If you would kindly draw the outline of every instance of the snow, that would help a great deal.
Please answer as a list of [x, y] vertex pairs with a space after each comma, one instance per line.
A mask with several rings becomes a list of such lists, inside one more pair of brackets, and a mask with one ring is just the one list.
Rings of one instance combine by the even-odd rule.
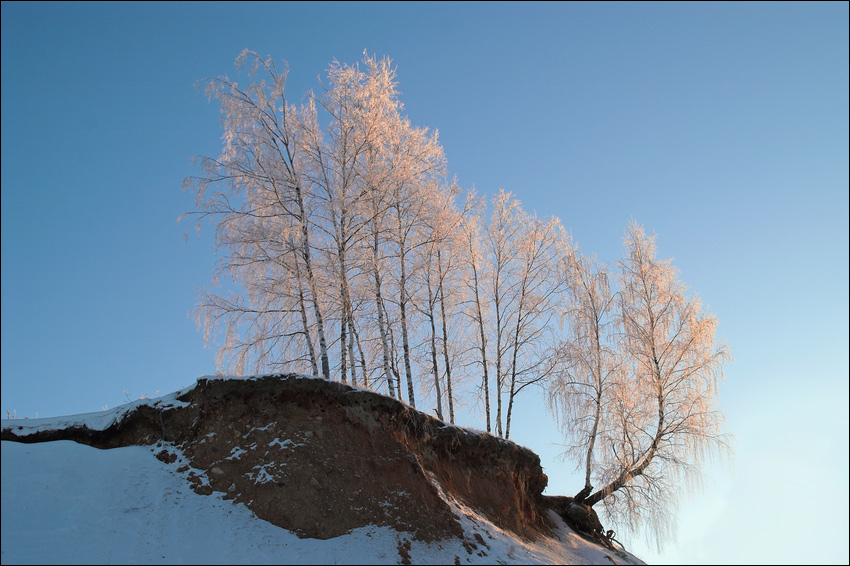
[[[628, 553], [617, 554], [584, 540], [567, 527], [555, 513], [550, 514], [557, 536], [529, 543], [497, 527], [471, 509], [443, 494], [460, 519], [468, 541], [478, 541], [470, 553], [458, 539], [426, 544], [388, 527], [365, 527], [329, 540], [305, 539], [256, 517], [245, 505], [221, 498], [225, 494], [200, 495], [193, 491], [187, 478], [192, 471], [205, 480], [200, 470], [193, 470], [175, 447], [161, 443], [150, 447], [134, 446], [103, 450], [69, 441], [58, 441], [30, 444], [2, 441], [2, 564], [27, 563], [274, 564], [399, 564], [405, 552], [413, 564], [453, 564], [459, 558], [461, 564], [643, 564]], [[184, 391], [157, 399], [146, 399], [103, 412], [45, 419], [5, 421], [2, 428], [30, 432], [76, 426], [103, 429], [140, 404], [173, 404]], [[171, 464], [158, 460], [154, 454], [164, 449], [178, 457]], [[271, 473], [261, 468], [255, 481], [270, 481]]]
[[163, 409], [188, 406], [190, 404], [176, 399], [196, 386], [192, 385], [178, 392], [156, 398], [142, 398], [111, 409], [107, 409], [103, 411], [56, 417], [29, 419], [8, 419], [2, 428], [12, 428], [19, 437], [42, 431], [66, 429], [85, 426], [91, 430], [104, 430], [114, 423], [119, 421], [126, 415], [142, 405], [149, 405]]

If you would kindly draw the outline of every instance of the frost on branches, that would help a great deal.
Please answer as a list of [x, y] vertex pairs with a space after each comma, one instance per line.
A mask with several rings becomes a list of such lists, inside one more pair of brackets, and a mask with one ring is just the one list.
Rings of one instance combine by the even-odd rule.
[[585, 484], [575, 499], [591, 506], [601, 502], [610, 520], [632, 531], [647, 523], [658, 544], [674, 534], [674, 521], [679, 495], [685, 490], [698, 487], [702, 465], [716, 456], [726, 456], [730, 448], [723, 415], [717, 409], [717, 387], [724, 363], [731, 358], [726, 346], [716, 340], [717, 319], [704, 310], [699, 299], [688, 294], [670, 261], [656, 259], [655, 236], [647, 236], [642, 227], [632, 222], [625, 233], [625, 257], [617, 263], [617, 292], [610, 289], [608, 269], [589, 258], [582, 258], [577, 252], [565, 259], [562, 266], [571, 285], [566, 315], [570, 331], [562, 346], [564, 364], [557, 377], [550, 382], [549, 400], [569, 442], [569, 454], [579, 461], [585, 473]]
[[[532, 386], [543, 388], [584, 481], [574, 500], [589, 506], [601, 503], [608, 520], [632, 530], [649, 523], [660, 541], [670, 535], [680, 490], [695, 486], [703, 463], [729, 449], [723, 419], [717, 408], [717, 383], [729, 354], [714, 338], [718, 323], [686, 289], [668, 260], [657, 260], [654, 239], [634, 222], [626, 229], [625, 257], [610, 268], [577, 250], [558, 218], [528, 214], [513, 193], [500, 189], [488, 199], [449, 180], [445, 156], [436, 132], [412, 125], [404, 112], [390, 60], [364, 55], [360, 64], [331, 63], [318, 95], [311, 92], [296, 106], [286, 92], [287, 68], [246, 49], [237, 59], [237, 71], [248, 75], [246, 84], [224, 76], [204, 81], [208, 96], [220, 104], [224, 134], [220, 156], [199, 158], [202, 174], [183, 182], [195, 194], [196, 210], [187, 213], [197, 224], [212, 223], [220, 259], [211, 288], [201, 292], [195, 314], [209, 341], [220, 341], [219, 368], [229, 373], [303, 372], [383, 392], [454, 423], [457, 404], [479, 408], [489, 433], [509, 439], [516, 396]], [[229, 279], [231, 292], [216, 288]]]

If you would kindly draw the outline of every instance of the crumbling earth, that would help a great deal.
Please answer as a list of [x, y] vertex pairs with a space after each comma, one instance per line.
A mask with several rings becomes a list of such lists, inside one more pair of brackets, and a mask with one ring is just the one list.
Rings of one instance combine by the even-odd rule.
[[387, 396], [326, 380], [293, 375], [272, 375], [246, 379], [203, 378], [171, 402], [142, 404], [102, 431], [76, 427], [17, 435], [14, 429], [3, 429], [2, 439], [29, 442], [69, 439], [100, 448], [150, 444], [162, 461], [173, 462], [180, 456], [181, 468], [197, 493], [223, 492], [225, 497], [245, 504], [260, 518], [305, 537], [327, 539], [367, 525], [391, 526], [425, 542], [464, 535], [459, 522], [447, 499], [474, 510], [499, 527], [531, 540], [550, 531], [543, 491], [548, 481], [536, 454], [509, 441], [447, 424]]

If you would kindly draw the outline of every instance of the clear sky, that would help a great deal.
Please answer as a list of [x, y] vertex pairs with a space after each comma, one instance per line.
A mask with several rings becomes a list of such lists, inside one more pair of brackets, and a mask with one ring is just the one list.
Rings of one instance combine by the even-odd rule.
[[[194, 155], [218, 155], [221, 133], [218, 107], [193, 86], [198, 79], [235, 72], [234, 59], [246, 47], [289, 63], [288, 93], [295, 98], [316, 86], [332, 59], [354, 64], [365, 50], [394, 60], [403, 101], [412, 124], [436, 129], [458, 183], [492, 195], [499, 187], [514, 192], [528, 210], [558, 215], [583, 250], [609, 262], [620, 258], [623, 232], [631, 217], [657, 235], [660, 257], [673, 257], [682, 279], [720, 319], [720, 332], [735, 356], [721, 391], [721, 406], [737, 439], [733, 468], [712, 470], [713, 483], [704, 496], [682, 502], [679, 542], [659, 554], [635, 541], [629, 548], [648, 562], [848, 562], [848, 3], [205, 3], [2, 3], [2, 410], [24, 417], [64, 415], [101, 410], [144, 395], [168, 394], [215, 370], [214, 356], [188, 316], [198, 289], [208, 285], [216, 261], [210, 231], [184, 241], [176, 217], [193, 206], [192, 195], [179, 190], [183, 178], [198, 172], [190, 161]], [[539, 398], [520, 399], [512, 437], [539, 453], [551, 483], [548, 493], [575, 493], [582, 484], [570, 464], [558, 460], [557, 434]]]

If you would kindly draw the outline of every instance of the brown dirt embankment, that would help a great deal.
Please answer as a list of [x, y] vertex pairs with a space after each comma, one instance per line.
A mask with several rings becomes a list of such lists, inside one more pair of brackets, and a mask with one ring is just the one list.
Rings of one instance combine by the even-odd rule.
[[199, 379], [195, 387], [177, 397], [184, 405], [142, 404], [102, 431], [80, 426], [30, 433], [12, 426], [2, 429], [2, 439], [29, 442], [72, 440], [99, 448], [163, 443], [160, 459], [173, 462], [170, 444], [179, 449], [192, 466], [188, 477], [198, 493], [224, 492], [226, 498], [242, 502], [261, 518], [304, 537], [327, 539], [367, 525], [389, 525], [425, 541], [464, 536], [459, 521], [444, 497], [465, 505], [500, 527], [525, 538], [535, 538], [548, 529], [542, 493], [548, 482], [536, 454], [511, 442], [447, 424], [390, 397], [325, 380], [291, 375], [276, 375], [245, 379]]

